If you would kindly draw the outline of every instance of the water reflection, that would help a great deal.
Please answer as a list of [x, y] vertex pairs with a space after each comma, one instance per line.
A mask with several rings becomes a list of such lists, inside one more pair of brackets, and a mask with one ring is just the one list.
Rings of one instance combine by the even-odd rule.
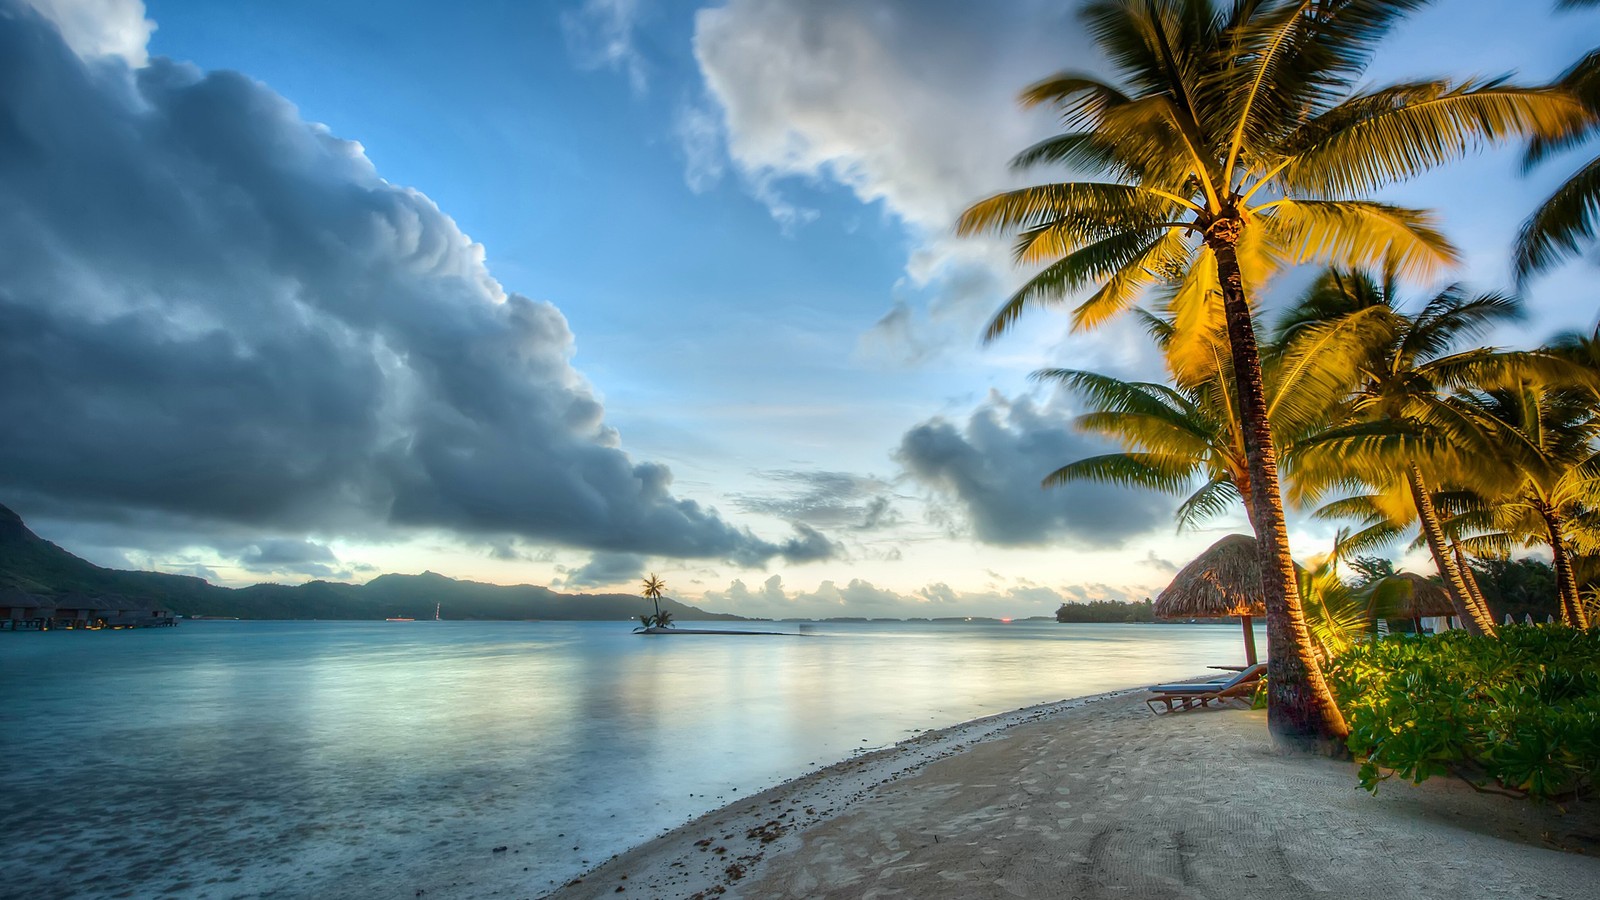
[[[39, 763], [28, 779], [11, 782], [0, 820], [0, 852], [9, 860], [5, 890], [29, 897], [108, 897], [137, 885], [139, 893], [361, 897], [471, 878], [534, 892], [720, 802], [916, 732], [1048, 700], [1191, 675], [1239, 655], [1237, 630], [1220, 626], [875, 624], [822, 626], [806, 637], [635, 636], [621, 623], [202, 623], [148, 632], [57, 632], [0, 636], [0, 678], [9, 699], [0, 709], [0, 754]], [[90, 865], [61, 864], [85, 846], [106, 848]], [[483, 868], [493, 846], [511, 847]]]

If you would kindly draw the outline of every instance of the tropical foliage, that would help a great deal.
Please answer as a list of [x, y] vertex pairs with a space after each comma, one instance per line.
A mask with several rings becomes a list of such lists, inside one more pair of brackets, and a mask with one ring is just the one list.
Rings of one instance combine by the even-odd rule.
[[[1529, 135], [1556, 141], [1580, 128], [1584, 108], [1563, 91], [1488, 82], [1411, 81], [1369, 91], [1357, 87], [1378, 41], [1418, 0], [1266, 0], [1219, 5], [1211, 0], [1099, 0], [1084, 6], [1081, 19], [1116, 71], [1110, 79], [1083, 72], [1062, 72], [1026, 89], [1022, 102], [1059, 109], [1064, 132], [1022, 152], [1017, 167], [1058, 166], [1101, 173], [1106, 179], [1048, 183], [995, 195], [972, 206], [959, 221], [960, 232], [1011, 235], [1018, 263], [1041, 267], [998, 311], [986, 334], [997, 337], [1031, 305], [1060, 303], [1086, 292], [1071, 313], [1077, 328], [1096, 328], [1152, 290], [1173, 333], [1166, 345], [1168, 364], [1181, 391], [1227, 370], [1237, 405], [1248, 490], [1243, 492], [1263, 558], [1270, 661], [1269, 719], [1276, 734], [1293, 740], [1342, 735], [1346, 726], [1325, 685], [1303, 617], [1279, 494], [1276, 455], [1248, 295], [1286, 267], [1312, 261], [1357, 266], [1386, 264], [1408, 275], [1429, 276], [1455, 261], [1455, 251], [1424, 212], [1373, 200], [1376, 189], [1441, 165], [1488, 141]], [[1224, 346], [1227, 366], [1214, 364]]]
[[1361, 763], [1360, 782], [1371, 791], [1393, 776], [1416, 782], [1440, 775], [1451, 775], [1537, 798], [1568, 798], [1591, 789], [1600, 773], [1600, 631], [1583, 631], [1557, 626], [1507, 626], [1497, 640], [1454, 632], [1434, 637], [1397, 637], [1356, 645], [1330, 665], [1329, 678], [1351, 725], [1348, 747]]
[[1364, 527], [1348, 541], [1355, 549], [1371, 549], [1390, 541], [1414, 520], [1462, 621], [1475, 633], [1494, 633], [1489, 611], [1479, 606], [1438, 507], [1440, 485], [1465, 471], [1465, 460], [1479, 459], [1494, 449], [1492, 430], [1466, 411], [1452, 390], [1486, 378], [1506, 378], [1530, 364], [1526, 354], [1510, 354], [1467, 344], [1493, 326], [1521, 315], [1519, 302], [1501, 294], [1470, 295], [1461, 285], [1448, 286], [1411, 315], [1399, 309], [1392, 272], [1381, 283], [1362, 272], [1326, 271], [1286, 317], [1302, 335], [1336, 334], [1359, 350], [1347, 356], [1356, 363], [1346, 378], [1326, 379], [1349, 384], [1349, 394], [1332, 405], [1327, 431], [1300, 442], [1291, 480], [1291, 496], [1304, 505], [1332, 488], [1362, 487], [1364, 493], [1335, 501], [1320, 512], [1325, 517], [1358, 517]]

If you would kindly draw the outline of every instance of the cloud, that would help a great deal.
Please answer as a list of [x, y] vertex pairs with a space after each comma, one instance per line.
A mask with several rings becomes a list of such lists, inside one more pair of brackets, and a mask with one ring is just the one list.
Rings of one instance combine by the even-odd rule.
[[488, 543], [488, 556], [492, 559], [511, 562], [553, 562], [555, 558], [555, 552], [549, 548], [541, 548], [537, 550], [530, 550], [520, 546], [518, 542], [510, 539], [493, 540]]
[[792, 204], [782, 202], [785, 183], [833, 182], [845, 186], [864, 204], [877, 204], [907, 227], [913, 239], [901, 298], [927, 309], [922, 317], [891, 310], [866, 348], [903, 361], [925, 361], [931, 348], [971, 345], [976, 324], [992, 312], [1015, 279], [1005, 241], [956, 240], [950, 232], [958, 213], [974, 200], [1018, 182], [1007, 163], [1016, 152], [1054, 130], [1049, 114], [1019, 110], [1015, 99], [1020, 88], [1063, 67], [1093, 68], [1089, 39], [1064, 5], [1036, 0], [982, 5], [958, 0], [732, 0], [696, 14], [694, 45], [707, 97], [720, 108], [727, 154], [757, 198], [767, 203], [781, 223], [791, 217]]
[[79, 56], [87, 59], [116, 58], [135, 68], [145, 65], [148, 59], [147, 47], [149, 39], [155, 28], [155, 23], [145, 18], [145, 6], [138, 0], [23, 0], [24, 5], [29, 6], [55, 26], [68, 46]]
[[782, 545], [781, 554], [788, 562], [797, 564], [824, 561], [840, 555], [840, 548], [818, 530], [803, 523], [797, 522], [792, 524], [796, 534]]
[[[1074, 33], [1040, 2], [999, 6], [917, 0], [734, 0], [696, 13], [694, 47], [708, 91], [724, 111], [729, 155], [745, 170], [781, 177], [827, 177], [849, 186], [865, 204], [882, 200], [895, 215], [931, 233], [947, 230], [959, 209], [996, 186], [1008, 158], [1042, 127], [1032, 117], [995, 115], [996, 110], [1013, 110], [1019, 86], [1047, 74], [1087, 43], [1083, 35], [1052, 42], [1045, 35]], [[1037, 50], [1050, 63], [1017, 60], [1018, 51]]]
[[639, 0], [585, 0], [578, 9], [563, 12], [560, 19], [569, 51], [578, 65], [586, 69], [606, 68], [626, 74], [632, 89], [639, 95], [647, 89], [647, 66], [633, 39], [642, 7]]
[[343, 567], [331, 548], [313, 541], [290, 539], [271, 539], [253, 543], [236, 552], [241, 567], [253, 572], [298, 575], [316, 578], [348, 579], [353, 575], [349, 567]]
[[310, 562], [321, 563], [338, 563], [337, 557], [329, 547], [312, 541], [300, 540], [277, 539], [259, 542], [248, 547], [240, 557], [246, 561], [259, 566], [276, 566], [301, 564]]
[[1159, 572], [1167, 575], [1176, 574], [1179, 570], [1179, 566], [1171, 560], [1158, 556], [1153, 549], [1148, 551], [1144, 563]]
[[1083, 602], [1093, 599], [1137, 600], [1145, 596], [1144, 592], [1099, 584], [1065, 586], [1059, 589], [1041, 586], [1022, 586], [978, 592], [959, 591], [943, 583], [933, 583], [908, 593], [882, 588], [862, 579], [854, 579], [843, 585], [831, 580], [821, 581], [815, 590], [788, 590], [780, 575], [773, 575], [754, 586], [736, 578], [726, 589], [706, 591], [695, 604], [705, 609], [763, 618], [822, 618], [840, 616], [903, 618], [932, 618], [966, 616], [1019, 617], [1051, 615], [1062, 602]]
[[721, 181], [725, 167], [721, 139], [721, 128], [718, 111], [703, 104], [686, 104], [680, 107], [674, 119], [674, 133], [685, 156], [685, 184], [695, 193], [703, 193], [713, 188]]
[[583, 588], [613, 585], [640, 577], [645, 571], [645, 557], [636, 554], [597, 552], [582, 566], [566, 573], [565, 586], [569, 588]]
[[287, 100], [237, 72], [204, 70], [158, 57], [136, 70], [93, 55], [109, 51], [126, 61], [139, 4], [115, 4], [104, 35], [85, 30], [68, 45], [53, 21], [79, 29], [82, 4], [58, 5], [49, 21], [11, 0], [0, 1], [0, 243], [0, 413], [12, 438], [0, 443], [0, 491], [27, 515], [65, 512], [113, 521], [133, 509], [194, 534], [236, 528], [298, 536], [317, 529], [350, 536], [439, 528], [492, 539], [511, 536], [608, 552], [727, 559], [753, 566], [780, 554], [815, 555], [819, 543], [809, 534], [781, 543], [766, 542], [695, 502], [673, 496], [667, 467], [629, 458], [593, 389], [571, 364], [575, 339], [555, 305], [508, 292], [488, 273], [483, 252], [426, 195], [381, 179], [361, 147], [303, 119]]
[[898, 523], [900, 516], [893, 506], [891, 485], [878, 478], [837, 471], [812, 471], [779, 470], [757, 473], [766, 479], [791, 489], [775, 495], [740, 494], [732, 498], [737, 506], [744, 511], [772, 515], [824, 528], [864, 531], [875, 530]]
[[1065, 539], [1081, 546], [1100, 548], [1120, 547], [1130, 537], [1170, 525], [1174, 500], [1160, 495], [1102, 484], [1080, 483], [1060, 488], [1043, 489], [1040, 481], [1053, 470], [1069, 462], [1113, 449], [1073, 429], [1066, 411], [1037, 405], [1025, 396], [1012, 401], [993, 392], [971, 414], [963, 426], [939, 417], [919, 424], [904, 434], [895, 456], [913, 479], [953, 506], [954, 519], [980, 541], [1001, 546], [1039, 545]]

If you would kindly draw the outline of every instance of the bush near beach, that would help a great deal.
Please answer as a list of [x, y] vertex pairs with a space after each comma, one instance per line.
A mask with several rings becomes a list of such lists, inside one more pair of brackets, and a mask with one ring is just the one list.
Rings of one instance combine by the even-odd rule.
[[1418, 783], [1437, 775], [1457, 775], [1477, 785], [1542, 799], [1574, 798], [1592, 790], [1600, 773], [1600, 632], [1557, 625], [1502, 627], [1498, 640], [1457, 631], [1430, 637], [1396, 637], [1358, 644], [1329, 667], [1330, 682], [1351, 727], [1347, 746], [1361, 763], [1361, 785], [1374, 792], [1383, 780], [1396, 776]]

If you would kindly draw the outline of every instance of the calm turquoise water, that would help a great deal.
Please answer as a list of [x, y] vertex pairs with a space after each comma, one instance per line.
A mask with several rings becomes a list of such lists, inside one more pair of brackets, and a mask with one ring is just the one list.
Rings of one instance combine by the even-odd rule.
[[594, 863], [722, 803], [915, 732], [1051, 700], [1198, 674], [1209, 664], [1241, 661], [1241, 640], [1233, 626], [824, 624], [805, 637], [636, 637], [621, 623], [469, 623], [190, 622], [169, 630], [0, 634], [0, 755], [9, 770], [0, 819], [0, 897], [347, 897], [536, 896]]

